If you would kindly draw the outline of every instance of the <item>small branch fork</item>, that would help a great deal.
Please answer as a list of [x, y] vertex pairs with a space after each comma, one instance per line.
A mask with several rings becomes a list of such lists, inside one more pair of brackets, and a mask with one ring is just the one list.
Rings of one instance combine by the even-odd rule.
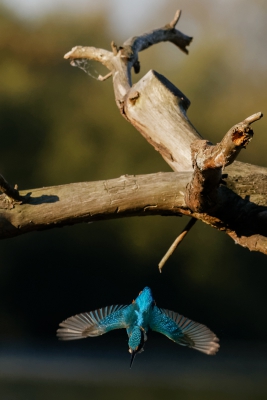
[[72, 50], [65, 54], [64, 58], [70, 61], [72, 66], [80, 66], [74, 62], [80, 59], [94, 60], [101, 63], [109, 69], [110, 73], [103, 77], [99, 75], [98, 80], [103, 81], [113, 75], [113, 81], [116, 103], [123, 114], [123, 105], [125, 97], [132, 85], [131, 76], [131, 70], [133, 67], [136, 74], [140, 71], [140, 64], [138, 58], [138, 53], [157, 43], [168, 41], [172, 43], [185, 53], [188, 54], [187, 46], [192, 42], [192, 38], [175, 29], [181, 15], [180, 9], [175, 14], [173, 20], [162, 28], [156, 29], [138, 36], [131, 37], [123, 43], [123, 45], [118, 47], [113, 41], [111, 45], [112, 52], [105, 50], [92, 47], [75, 46]]
[[218, 189], [223, 177], [222, 171], [226, 166], [231, 164], [236, 158], [241, 150], [246, 147], [251, 140], [254, 133], [250, 126], [254, 122], [262, 118], [263, 114], [259, 112], [254, 114], [232, 127], [226, 134], [220, 143], [213, 145], [209, 142], [205, 140], [197, 140], [192, 143], [191, 148], [192, 163], [194, 170], [191, 182], [187, 186], [185, 197], [186, 204], [192, 211], [201, 213], [206, 212], [210, 212], [218, 205]]
[[[225, 167], [233, 162], [241, 150], [246, 147], [253, 137], [253, 131], [249, 126], [263, 117], [261, 112], [254, 114], [232, 127], [226, 134], [220, 143], [213, 145], [206, 140], [197, 140], [192, 143], [191, 148], [192, 159], [194, 171], [191, 181], [187, 186], [186, 190], [185, 199], [186, 205], [190, 208], [192, 212], [200, 213], [207, 212], [212, 212], [218, 205], [218, 189], [221, 183], [226, 183], [221, 179], [225, 176], [221, 173]], [[197, 220], [192, 218], [181, 233], [176, 239], [158, 265], [160, 272], [168, 259], [173, 253], [177, 247], [182, 241], [189, 231], [194, 225]], [[237, 234], [233, 232], [232, 237], [238, 242]]]

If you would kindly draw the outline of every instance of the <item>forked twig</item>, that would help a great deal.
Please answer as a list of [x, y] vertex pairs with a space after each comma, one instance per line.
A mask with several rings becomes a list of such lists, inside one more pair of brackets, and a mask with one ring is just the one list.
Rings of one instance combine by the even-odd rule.
[[160, 274], [162, 271], [162, 269], [166, 262], [173, 253], [177, 247], [182, 241], [186, 235], [194, 225], [196, 223], [197, 219], [193, 218], [191, 218], [189, 222], [185, 227], [178, 237], [175, 240], [166, 253], [158, 265]]

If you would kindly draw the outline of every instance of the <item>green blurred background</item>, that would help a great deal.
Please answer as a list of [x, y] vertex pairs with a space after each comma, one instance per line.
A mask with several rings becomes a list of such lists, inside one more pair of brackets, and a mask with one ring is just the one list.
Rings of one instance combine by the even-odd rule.
[[[266, 257], [239, 247], [224, 234], [198, 223], [166, 265], [161, 276], [157, 268], [158, 262], [188, 220], [174, 217], [148, 217], [100, 222], [29, 234], [0, 242], [0, 399], [99, 399], [107, 397], [116, 399], [133, 398], [160, 399], [165, 396], [191, 399], [265, 399], [267, 392], [266, 382], [267, 362], [266, 282], [267, 278]], [[124, 174], [140, 174], [171, 170], [156, 151], [120, 115], [115, 105], [111, 80], [101, 83], [76, 68], [72, 68], [62, 56], [75, 45], [89, 45], [109, 49], [111, 40], [120, 45], [129, 37], [163, 25], [170, 21], [178, 7], [184, 11], [177, 28], [194, 38], [187, 56], [168, 43], [157, 45], [140, 54], [141, 70], [135, 81], [152, 68], [168, 77], [192, 102], [187, 115], [200, 133], [213, 142], [218, 142], [231, 126], [258, 111], [265, 113], [266, 102], [267, 32], [266, 18], [267, 3], [262, 0], [147, 1], [70, 1], [44, 2], [22, 0], [0, 1], [0, 125], [1, 129], [0, 172], [10, 182], [24, 189], [75, 182], [114, 178]], [[150, 336], [144, 353], [137, 357], [133, 369], [128, 371], [127, 337], [125, 332], [113, 332], [106, 336], [76, 343], [59, 343], [54, 335], [59, 322], [74, 314], [112, 304], [129, 303], [145, 285], [150, 285], [159, 306], [175, 310], [210, 327], [221, 338], [221, 349], [216, 357], [211, 358], [177, 346], [156, 334]], [[254, 125], [255, 138], [238, 159], [267, 167], [266, 154], [267, 143], [266, 134], [266, 118]], [[106, 73], [102, 66], [90, 63], [93, 76]]]

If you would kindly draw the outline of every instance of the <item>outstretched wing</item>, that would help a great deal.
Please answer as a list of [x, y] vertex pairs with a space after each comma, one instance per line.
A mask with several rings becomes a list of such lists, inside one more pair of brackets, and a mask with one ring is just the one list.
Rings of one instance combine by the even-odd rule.
[[193, 321], [177, 313], [165, 309], [161, 309], [155, 306], [153, 309], [149, 323], [150, 329], [166, 335], [168, 338], [181, 345], [190, 347], [210, 355], [214, 355], [218, 350], [220, 346], [218, 345], [219, 340], [213, 332], [204, 325]]
[[108, 332], [115, 329], [127, 328], [124, 316], [124, 310], [129, 306], [119, 305], [114, 306], [110, 306], [86, 313], [82, 313], [71, 317], [60, 323], [60, 327], [57, 331], [57, 336], [62, 340], [71, 340], [80, 339], [93, 336], [98, 336]]

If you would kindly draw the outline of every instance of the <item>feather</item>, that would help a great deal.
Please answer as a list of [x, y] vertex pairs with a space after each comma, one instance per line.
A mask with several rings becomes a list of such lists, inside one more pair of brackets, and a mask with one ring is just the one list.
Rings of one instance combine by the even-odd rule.
[[126, 328], [126, 325], [124, 315], [124, 310], [129, 306], [118, 305], [114, 305], [116, 306], [111, 306], [85, 313], [78, 314], [69, 318], [64, 321], [59, 325], [60, 327], [57, 331], [57, 336], [62, 340], [72, 340], [81, 339], [87, 337], [99, 336], [111, 330], [123, 328]]
[[190, 347], [206, 354], [213, 355], [219, 350], [219, 340], [211, 330], [204, 325], [193, 321], [179, 314], [169, 310], [159, 308], [155, 306], [152, 313], [150, 321], [150, 329], [163, 334], [175, 342], [181, 345]]

